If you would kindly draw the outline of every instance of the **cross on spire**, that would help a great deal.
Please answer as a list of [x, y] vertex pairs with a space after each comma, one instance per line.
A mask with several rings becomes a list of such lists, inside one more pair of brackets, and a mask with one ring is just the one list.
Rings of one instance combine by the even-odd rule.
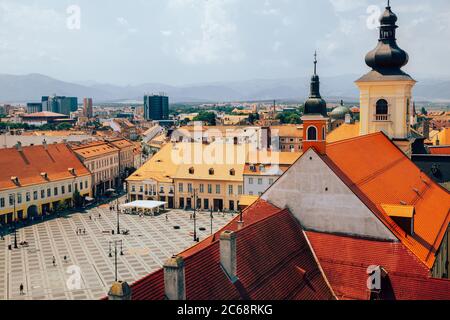
[[317, 51], [315, 51], [314, 58], [314, 75], [317, 75]]

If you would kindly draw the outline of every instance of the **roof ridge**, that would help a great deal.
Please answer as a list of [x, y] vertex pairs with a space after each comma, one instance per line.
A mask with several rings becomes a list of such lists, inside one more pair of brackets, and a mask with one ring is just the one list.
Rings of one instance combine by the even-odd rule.
[[329, 143], [326, 145], [332, 147], [336, 145], [348, 143], [353, 141], [363, 139], [368, 137], [381, 135], [386, 136], [383, 132], [380, 131], [380, 132], [371, 133], [371, 134], [362, 135], [355, 137], [350, 138], [342, 140]]

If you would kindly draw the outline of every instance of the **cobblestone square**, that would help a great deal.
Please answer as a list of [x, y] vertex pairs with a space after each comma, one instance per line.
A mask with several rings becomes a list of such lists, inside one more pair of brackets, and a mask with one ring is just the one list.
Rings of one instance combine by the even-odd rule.
[[[17, 249], [8, 250], [8, 245], [14, 243], [14, 234], [6, 236], [0, 243], [0, 299], [27, 300], [75, 300], [98, 299], [104, 297], [115, 279], [114, 258], [114, 247], [112, 247], [112, 257], [110, 257], [110, 241], [123, 240], [123, 256], [118, 254], [118, 278], [131, 284], [161, 267], [168, 258], [194, 245], [192, 212], [173, 210], [156, 217], [120, 214], [120, 230], [129, 230], [129, 235], [112, 235], [111, 231], [117, 229], [117, 212], [110, 212], [108, 205], [91, 209], [84, 213], [77, 213], [26, 227], [17, 231], [18, 242], [27, 241], [29, 246], [21, 246]], [[198, 235], [201, 240], [210, 235], [210, 213], [198, 213], [197, 218]], [[228, 223], [233, 217], [229, 214], [224, 215], [215, 213], [212, 227], [216, 231]], [[23, 294], [19, 293], [21, 283], [24, 287]], [[55, 256], [56, 265], [52, 264]], [[174, 226], [180, 226], [178, 231]], [[76, 232], [81, 229], [81, 235]]]

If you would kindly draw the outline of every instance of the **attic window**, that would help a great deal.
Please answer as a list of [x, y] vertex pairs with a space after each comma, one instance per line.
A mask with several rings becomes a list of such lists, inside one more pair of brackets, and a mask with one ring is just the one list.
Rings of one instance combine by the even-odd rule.
[[231, 169], [230, 171], [230, 175], [232, 176], [236, 176], [234, 175], [236, 174], [235, 169]]
[[414, 235], [414, 222], [415, 208], [414, 206], [400, 205], [392, 205], [382, 204], [382, 208], [393, 221], [404, 231], [409, 235]]
[[212, 169], [209, 169], [209, 175], [214, 175], [214, 169], [210, 168]]
[[193, 175], [195, 172], [195, 170], [192, 166], [189, 170], [189, 174]]

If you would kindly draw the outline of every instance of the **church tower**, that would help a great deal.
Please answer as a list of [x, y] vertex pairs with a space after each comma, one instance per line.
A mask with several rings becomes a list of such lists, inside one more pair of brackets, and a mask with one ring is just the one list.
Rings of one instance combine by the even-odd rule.
[[412, 90], [417, 81], [400, 69], [408, 63], [409, 58], [407, 53], [398, 46], [396, 42], [397, 16], [392, 12], [389, 0], [386, 9], [380, 19], [380, 35], [377, 47], [366, 55], [366, 64], [373, 69], [355, 82], [360, 91], [360, 106], [361, 110], [360, 121], [360, 134], [364, 135], [382, 131], [394, 141], [407, 155], [411, 155], [411, 135], [410, 128], [412, 101]]
[[314, 59], [314, 74], [311, 80], [311, 85], [310, 96], [304, 106], [304, 114], [302, 118], [303, 124], [303, 152], [306, 152], [308, 149], [313, 148], [320, 154], [326, 154], [326, 137], [328, 117], [327, 114], [327, 106], [325, 101], [321, 98], [320, 91], [320, 80], [317, 74], [317, 55], [315, 52]]

